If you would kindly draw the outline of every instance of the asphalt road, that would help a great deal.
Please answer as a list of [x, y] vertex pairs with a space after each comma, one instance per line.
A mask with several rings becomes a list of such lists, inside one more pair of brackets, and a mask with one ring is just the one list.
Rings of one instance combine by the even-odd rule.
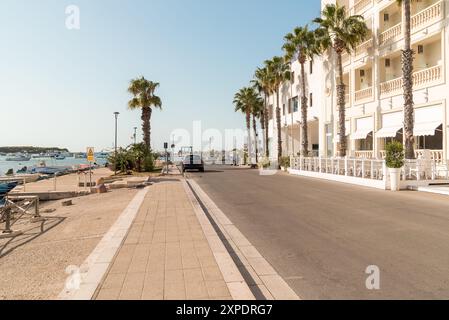
[[[411, 192], [394, 193], [368, 188], [281, 174], [273, 176], [260, 176], [256, 170], [216, 166], [207, 168], [206, 173], [191, 173], [190, 177], [196, 180], [203, 189], [296, 292], [302, 299], [449, 299], [449, 197], [425, 193]], [[372, 264], [380, 268], [380, 290], [367, 290], [366, 285], [366, 268]]]

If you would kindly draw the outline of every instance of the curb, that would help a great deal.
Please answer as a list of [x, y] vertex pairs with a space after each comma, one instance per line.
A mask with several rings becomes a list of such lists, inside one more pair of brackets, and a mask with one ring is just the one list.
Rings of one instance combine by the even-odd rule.
[[256, 299], [229, 253], [225, 246], [216, 232], [205, 212], [202, 208], [200, 203], [195, 195], [193, 190], [187, 180], [183, 180], [183, 185], [196, 214], [198, 220], [216, 260], [233, 300], [254, 300]]
[[[302, 300], [290, 287], [275, 270], [227, 217], [216, 205], [194, 180], [186, 180], [186, 182], [197, 196], [203, 207], [199, 208], [203, 215], [202, 219], [206, 218], [211, 228], [213, 223], [217, 231], [213, 230], [215, 234], [214, 241], [219, 241], [220, 247], [226, 250], [228, 256], [232, 256], [232, 264], [237, 266], [239, 272], [243, 277], [247, 285], [257, 300]], [[221, 234], [221, 239], [217, 234], [217, 232]], [[217, 244], [213, 243], [214, 247]]]

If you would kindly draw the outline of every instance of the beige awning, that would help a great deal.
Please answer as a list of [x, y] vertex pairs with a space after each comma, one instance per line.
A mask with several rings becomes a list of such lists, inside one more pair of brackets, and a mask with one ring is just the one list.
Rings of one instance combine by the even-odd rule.
[[392, 138], [396, 137], [397, 133], [402, 129], [402, 126], [399, 126], [395, 127], [389, 127], [380, 129], [376, 134], [376, 138]]
[[363, 140], [367, 138], [369, 134], [373, 132], [373, 130], [368, 128], [363, 128], [359, 130], [358, 130], [351, 135], [351, 139], [354, 140]]
[[414, 132], [414, 136], [434, 136], [436, 133], [437, 128], [441, 126], [443, 124], [440, 122], [428, 122], [426, 123], [416, 123], [415, 125]]

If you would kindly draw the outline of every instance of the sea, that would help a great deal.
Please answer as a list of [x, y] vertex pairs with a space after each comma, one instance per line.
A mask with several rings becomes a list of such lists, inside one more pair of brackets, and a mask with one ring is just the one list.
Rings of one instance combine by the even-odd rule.
[[[70, 158], [66, 158], [63, 160], [57, 160], [53, 158], [42, 158], [32, 159], [29, 161], [5, 161], [6, 157], [0, 157], [0, 176], [5, 175], [8, 170], [13, 169], [15, 174], [19, 170], [26, 166], [26, 167], [30, 168], [39, 165], [43, 160], [47, 167], [61, 167], [77, 165], [84, 164], [88, 164], [87, 159], [81, 159], [72, 157]], [[97, 158], [95, 162], [99, 165], [104, 165], [107, 160], [102, 158]]]

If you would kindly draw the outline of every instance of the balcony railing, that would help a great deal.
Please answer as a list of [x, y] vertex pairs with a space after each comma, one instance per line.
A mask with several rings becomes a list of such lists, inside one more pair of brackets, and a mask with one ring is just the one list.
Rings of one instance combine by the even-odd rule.
[[354, 10], [355, 14], [359, 14], [365, 9], [371, 5], [372, 5], [372, 0], [359, 0], [361, 1], [357, 1], [354, 6]]
[[365, 159], [373, 159], [374, 157], [374, 151], [355, 151], [355, 156], [356, 158]]
[[[443, 163], [444, 159], [444, 155], [443, 150], [429, 150], [431, 158], [430, 160], [434, 161], [436, 164], [440, 164]], [[418, 159], [422, 158], [426, 152], [427, 150], [419, 150], [415, 150], [415, 157]], [[381, 159], [385, 159], [386, 157], [386, 151], [381, 149], [380, 154]]]
[[355, 51], [355, 57], [360, 57], [368, 54], [368, 50], [373, 47], [373, 40], [372, 38], [358, 46], [357, 47]]
[[391, 40], [393, 40], [401, 36], [402, 34], [402, 24], [400, 23], [390, 28], [383, 32], [379, 35], [379, 44], [381, 45]]
[[[413, 33], [427, 26], [444, 18], [444, 1], [440, 1], [424, 9], [411, 17], [411, 28]], [[402, 37], [402, 22], [393, 27], [386, 30], [380, 34], [379, 39], [379, 44], [382, 45], [391, 40], [396, 40]]]
[[414, 29], [420, 28], [437, 21], [443, 18], [444, 11], [443, 8], [443, 1], [434, 4], [425, 9], [411, 17], [411, 28]]
[[373, 87], [368, 87], [370, 88], [363, 89], [355, 92], [355, 101], [358, 102], [362, 100], [369, 99], [367, 98], [372, 98], [373, 94]]
[[[442, 67], [439, 65], [433, 67], [422, 70], [414, 73], [413, 76], [413, 81], [414, 89], [427, 86], [435, 82], [440, 80], [442, 77]], [[386, 82], [381, 83], [380, 87], [381, 95], [389, 95], [394, 94], [398, 92], [402, 89], [403, 80], [401, 76], [401, 78], [397, 78]]]

